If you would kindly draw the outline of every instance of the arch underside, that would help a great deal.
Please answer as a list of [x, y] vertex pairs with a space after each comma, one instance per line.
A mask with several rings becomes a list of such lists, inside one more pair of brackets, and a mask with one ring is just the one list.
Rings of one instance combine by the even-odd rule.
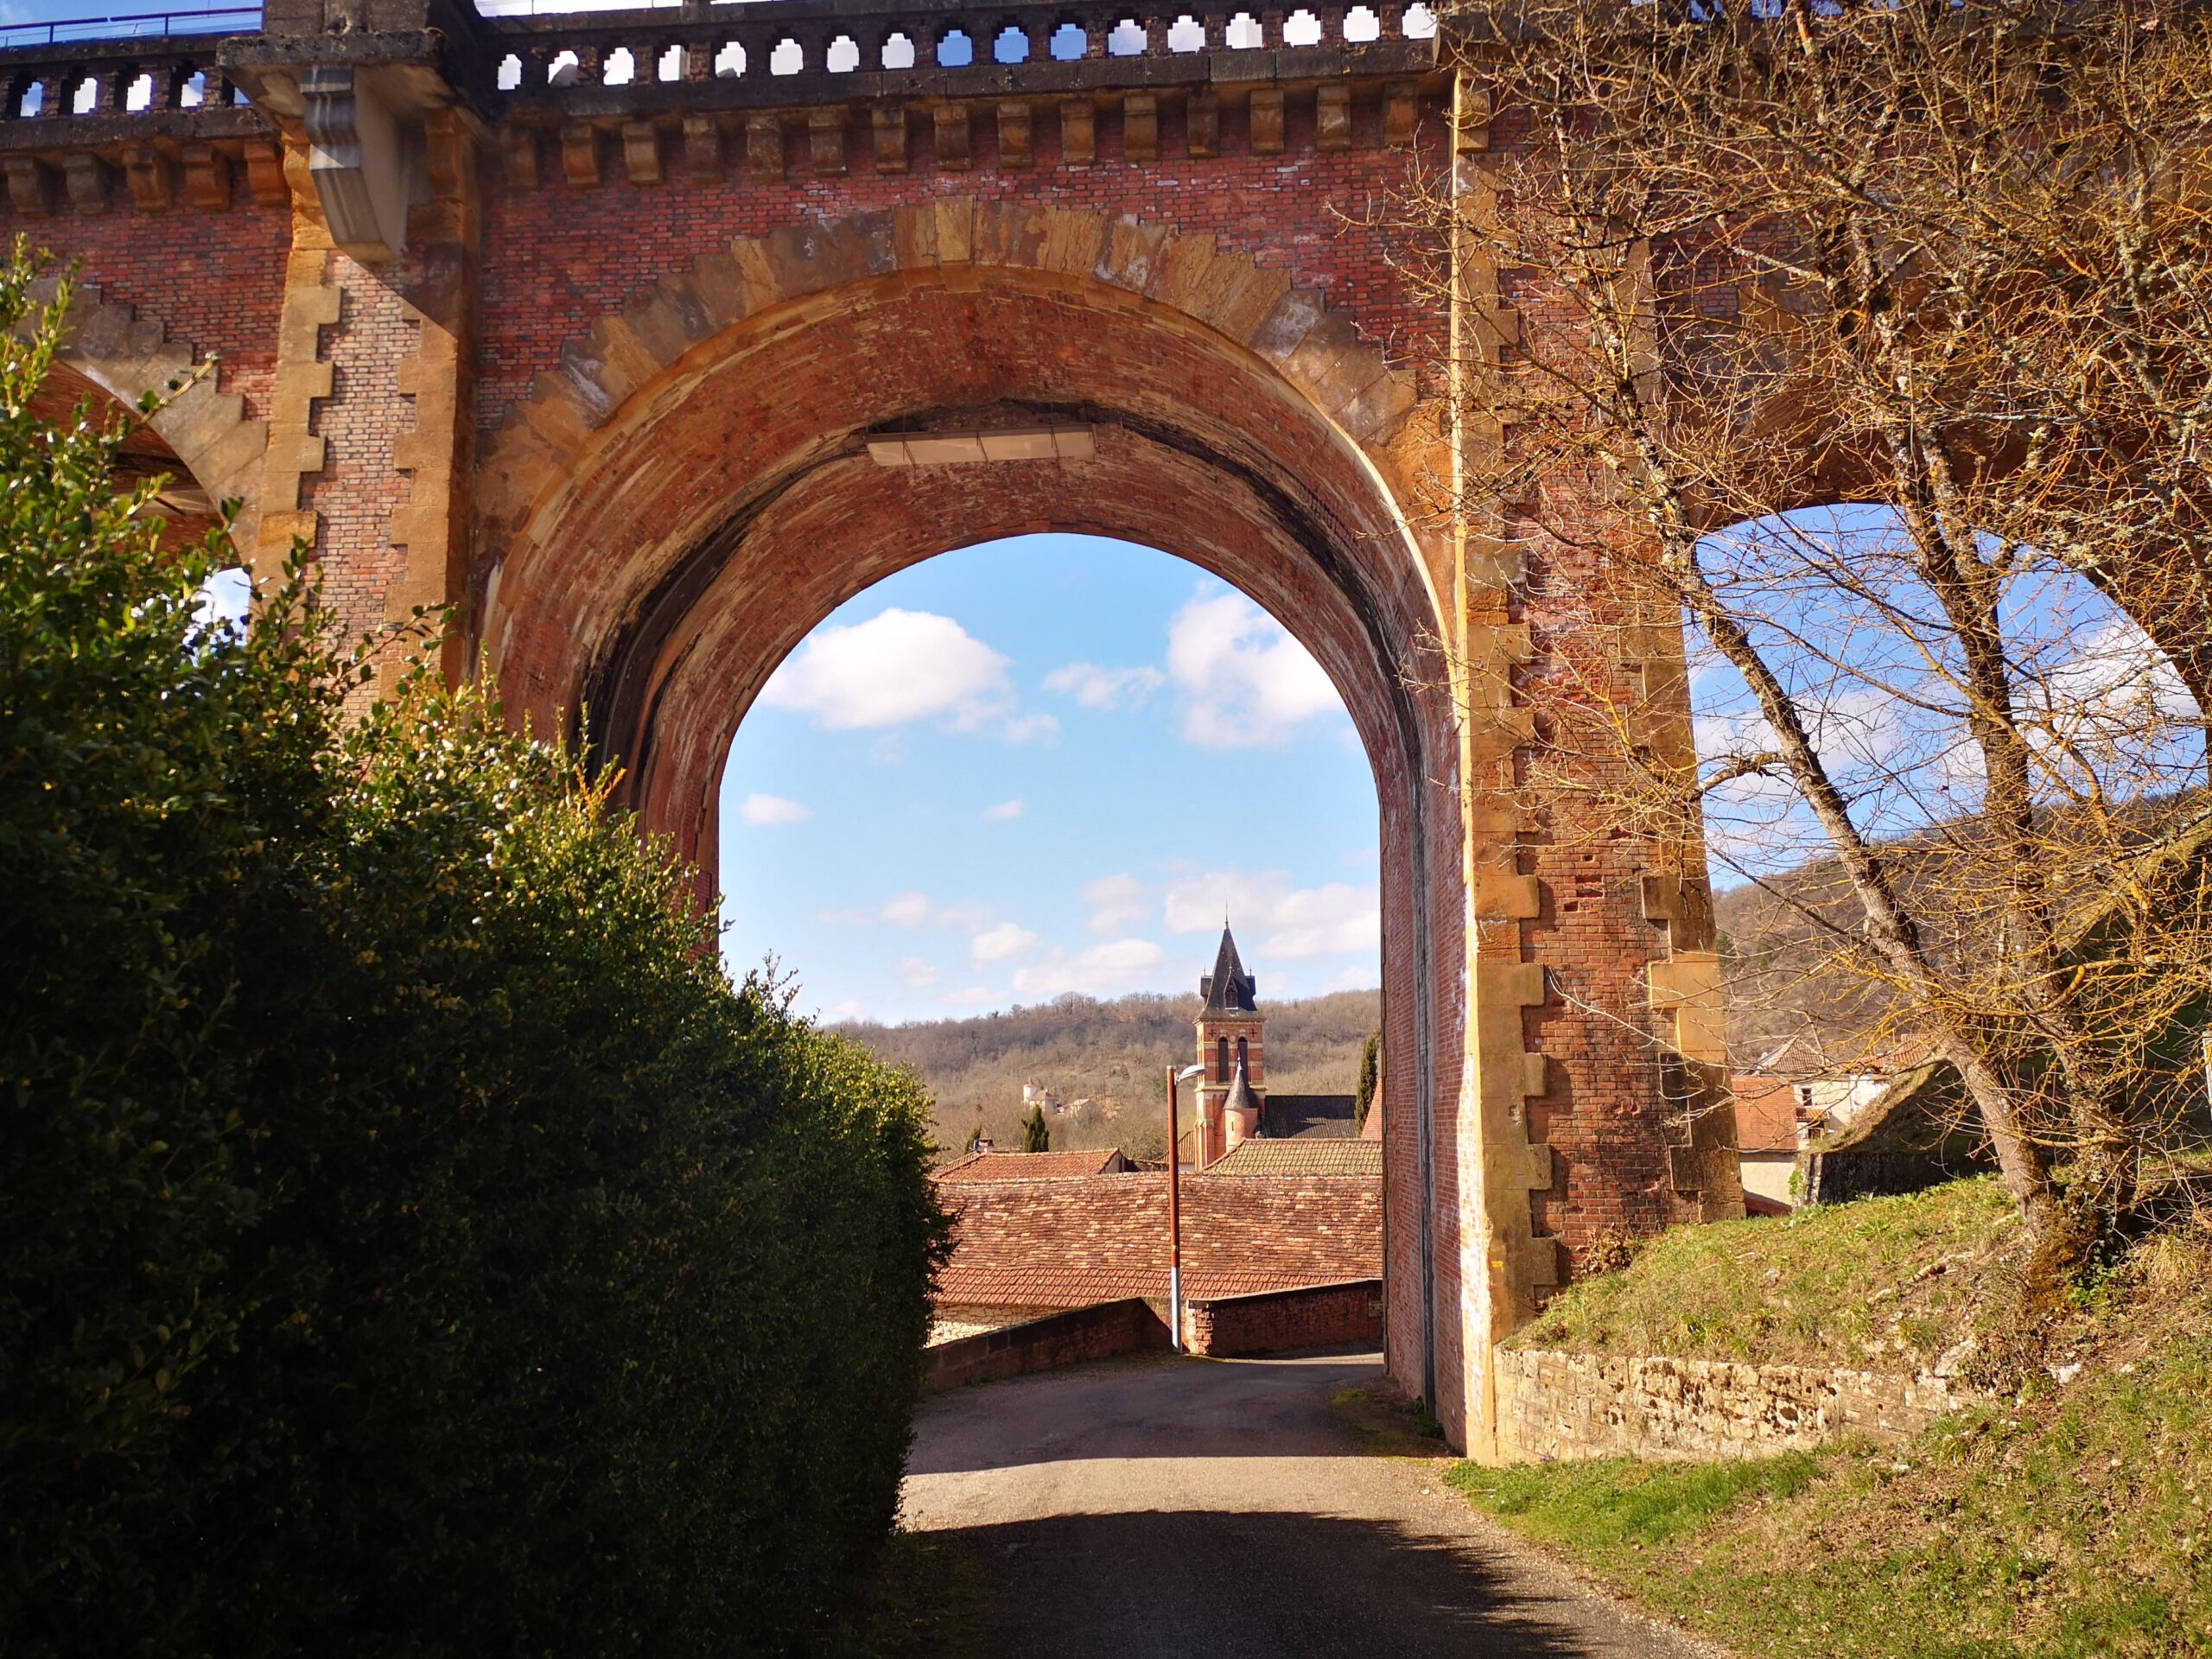
[[[1423, 755], [1445, 753], [1419, 688], [1442, 683], [1442, 665], [1419, 660], [1440, 629], [1423, 570], [1393, 500], [1357, 450], [1262, 363], [1133, 308], [1097, 307], [1080, 294], [996, 272], [988, 285], [901, 280], [861, 286], [794, 327], [753, 319], [677, 367], [597, 439], [500, 568], [486, 634], [510, 702], [550, 728], [573, 728], [584, 707], [594, 749], [628, 769], [628, 789], [649, 824], [707, 862], [719, 768], [740, 719], [776, 664], [837, 605], [901, 568], [962, 544], [1048, 529], [1138, 541], [1191, 560], [1247, 592], [1302, 640], [1343, 693], [1385, 793], [1408, 810]], [[892, 429], [995, 428], [1044, 423], [1090, 427], [1091, 458], [889, 468], [869, 458], [867, 437]]]

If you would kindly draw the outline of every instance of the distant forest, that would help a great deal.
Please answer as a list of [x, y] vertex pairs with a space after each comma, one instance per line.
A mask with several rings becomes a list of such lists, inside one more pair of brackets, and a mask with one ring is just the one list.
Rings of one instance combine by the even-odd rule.
[[[1055, 1150], [1117, 1147], [1136, 1158], [1164, 1155], [1165, 1069], [1194, 1061], [1197, 995], [1135, 995], [1108, 1001], [1072, 995], [1046, 1004], [975, 1017], [892, 1025], [850, 1021], [833, 1027], [891, 1064], [910, 1065], [936, 1097], [938, 1142], [956, 1151], [979, 1123], [1000, 1148], [1019, 1147], [1022, 1085], [1032, 1081], [1051, 1090], [1070, 1109], [1047, 1118]], [[1268, 1090], [1287, 1093], [1352, 1093], [1362, 1043], [1380, 1021], [1380, 992], [1370, 989], [1264, 1005], [1266, 1078]]]

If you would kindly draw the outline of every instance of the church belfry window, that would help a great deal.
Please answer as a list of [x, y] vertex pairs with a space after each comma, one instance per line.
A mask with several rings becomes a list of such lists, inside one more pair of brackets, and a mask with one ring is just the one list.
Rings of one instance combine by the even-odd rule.
[[1224, 1036], [1217, 1039], [1217, 1080], [1225, 1083], [1230, 1080], [1230, 1046], [1228, 1038]]
[[1244, 1069], [1248, 1064], [1248, 1043], [1246, 1038], [1241, 1036], [1236, 1039], [1236, 1047], [1238, 1069]]

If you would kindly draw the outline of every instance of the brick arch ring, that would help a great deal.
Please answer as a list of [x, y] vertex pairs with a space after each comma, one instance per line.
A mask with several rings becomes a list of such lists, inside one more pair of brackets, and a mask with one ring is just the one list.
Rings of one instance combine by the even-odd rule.
[[[105, 299], [98, 287], [76, 288], [57, 362], [132, 410], [148, 391], [158, 392], [168, 399], [147, 424], [211, 504], [232, 499], [239, 503], [231, 533], [233, 547], [250, 558], [260, 517], [260, 485], [267, 439], [265, 421], [248, 416], [242, 394], [220, 391], [215, 373], [191, 380], [201, 354], [188, 341], [172, 339], [158, 319], [140, 316], [131, 305]], [[51, 300], [58, 285], [50, 279], [35, 287], [34, 298]]]
[[[1448, 549], [1414, 508], [1421, 480], [1446, 470], [1434, 422], [1416, 420], [1415, 380], [1313, 292], [1204, 236], [1090, 213], [959, 198], [775, 232], [707, 255], [566, 346], [488, 445], [477, 474], [474, 635], [515, 709], [547, 728], [573, 730], [588, 705], [594, 747], [622, 760], [647, 823], [702, 857], [715, 843], [708, 748], [722, 747], [768, 671], [834, 606], [907, 562], [1028, 528], [1084, 529], [1147, 542], [1206, 566], [1249, 593], [1307, 643], [1344, 692], [1369, 748], [1437, 759], [1447, 720], [1409, 694], [1411, 658], [1447, 632], [1439, 596]], [[1093, 461], [887, 471], [870, 467], [864, 440], [886, 429], [1042, 420], [1090, 425], [1101, 436]], [[690, 712], [702, 696], [724, 705], [720, 720]]]

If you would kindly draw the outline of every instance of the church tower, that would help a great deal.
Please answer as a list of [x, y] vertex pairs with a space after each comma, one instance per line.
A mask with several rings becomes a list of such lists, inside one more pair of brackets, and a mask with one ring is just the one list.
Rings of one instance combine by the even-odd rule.
[[1206, 1069], [1199, 1085], [1198, 1128], [1193, 1154], [1197, 1168], [1207, 1167], [1230, 1147], [1259, 1134], [1265, 1096], [1262, 1042], [1263, 1017], [1256, 1008], [1255, 977], [1243, 969], [1231, 932], [1225, 923], [1213, 972], [1200, 980], [1199, 991], [1205, 1003], [1196, 1023], [1199, 1063]]

